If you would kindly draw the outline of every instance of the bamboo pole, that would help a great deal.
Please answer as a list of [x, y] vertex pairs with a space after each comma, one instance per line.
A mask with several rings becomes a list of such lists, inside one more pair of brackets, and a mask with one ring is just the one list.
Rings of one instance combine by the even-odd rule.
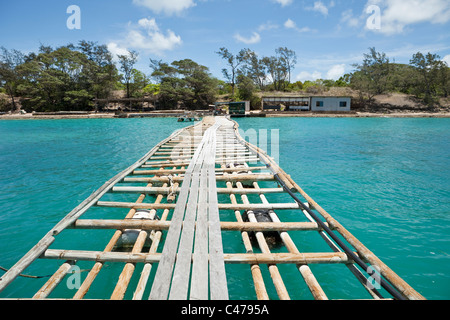
[[[142, 183], [165, 183], [170, 182], [170, 178], [168, 176], [162, 177], [154, 176], [156, 177], [136, 177], [124, 178], [123, 183], [141, 182]], [[263, 181], [274, 181], [275, 179], [273, 175], [267, 174], [262, 174], [258, 175], [254, 174], [252, 175], [242, 175], [242, 179], [240, 181], [244, 182], [245, 181], [252, 181], [256, 180]], [[216, 176], [216, 181], [228, 181], [233, 182], [238, 178], [233, 175], [223, 175], [219, 172]], [[173, 182], [182, 182], [185, 176], [175, 176], [171, 178]]]
[[[119, 186], [121, 187], [114, 187], [111, 192], [122, 193], [134, 193], [157, 194], [161, 193], [166, 194], [171, 192], [179, 193], [180, 188], [174, 189], [167, 187], [150, 187], [152, 188], [144, 187], [125, 187]], [[241, 194], [258, 194], [283, 193], [285, 189], [281, 188], [272, 188], [256, 189], [246, 188], [236, 189], [230, 190], [226, 188], [217, 188], [217, 194], [228, 194], [232, 193]]]
[[[311, 271], [308, 265], [296, 265], [299, 271], [306, 283], [315, 300], [329, 300], [315, 277]], [[287, 248], [290, 253], [300, 253], [294, 242], [286, 231], [283, 231], [279, 233], [282, 240], [284, 244]], [[273, 222], [281, 223], [278, 217], [274, 211], [268, 211]], [[268, 203], [268, 201], [263, 192], [262, 194], [261, 192], [260, 197], [263, 203]], [[254, 181], [253, 185], [256, 190], [261, 190], [258, 183]]]
[[[299, 266], [299, 270], [301, 273], [316, 300], [328, 299], [310, 270], [309, 266]], [[288, 248], [290, 252], [299, 252], [295, 245], [286, 232], [282, 232], [280, 235]], [[320, 234], [326, 241], [336, 252], [340, 251], [337, 247], [327, 236], [324, 232], [319, 230]], [[348, 268], [356, 275], [358, 279], [364, 278], [359, 270], [352, 265], [347, 265]], [[266, 161], [270, 162], [276, 169], [278, 174], [282, 170], [277, 164], [272, 161], [267, 156]], [[366, 289], [368, 289], [371, 295], [378, 298], [376, 290], [372, 290], [363, 284]], [[296, 189], [292, 181], [288, 181], [291, 190]], [[273, 216], [274, 221], [279, 221], [279, 220], [275, 213], [272, 210], [274, 217]], [[281, 172], [281, 176], [285, 179], [287, 179], [287, 175]], [[303, 210], [304, 213], [308, 218], [309, 214], [305, 211]], [[254, 182], [255, 188], [259, 188], [256, 182]], [[315, 221], [310, 217], [309, 217], [310, 221]], [[261, 151], [259, 148], [257, 151]], [[364, 282], [360, 280], [362, 284]]]
[[[168, 230], [172, 222], [159, 220], [160, 221], [136, 220], [131, 219], [127, 220], [101, 220], [79, 219], [71, 226], [68, 228], [79, 229], [118, 229], [122, 230], [127, 229], [158, 230]], [[268, 222], [263, 224], [259, 223], [245, 222], [225, 222], [220, 222], [221, 230], [226, 231], [239, 231], [243, 232], [252, 231], [260, 231], [264, 232], [273, 231], [321, 231], [320, 227], [314, 222]]]
[[[321, 287], [316, 278], [310, 269], [308, 265], [297, 265], [297, 269], [298, 269], [313, 296], [315, 300], [328, 300], [327, 296]], [[295, 244], [289, 235], [286, 231], [280, 232], [280, 236], [290, 253], [300, 253]], [[272, 220], [277, 222], [280, 220], [276, 214], [271, 215]]]
[[[148, 280], [151, 271], [152, 265], [151, 263], [146, 263], [143, 268], [141, 274], [139, 281], [133, 296], [133, 300], [141, 300], [143, 296]], [[149, 250], [149, 253], [152, 254], [156, 253], [158, 247], [162, 236], [162, 232], [158, 230], [155, 233], [152, 244]], [[169, 213], [169, 209], [165, 209], [161, 218], [160, 222], [165, 222], [167, 219]], [[179, 183], [175, 183], [174, 186], [176, 189], [179, 185]]]
[[[127, 263], [124, 267], [114, 290], [111, 296], [111, 300], [122, 300], [125, 294], [132, 276], [135, 269], [135, 264], [131, 263]], [[134, 253], [140, 253], [142, 250], [148, 237], [150, 233], [145, 230], [141, 230], [131, 252]], [[164, 196], [163, 194], [158, 194], [154, 204], [157, 204], [161, 202]], [[150, 216], [156, 217], [156, 210], [152, 209], [150, 213]]]
[[[81, 286], [80, 287], [77, 292], [74, 296], [74, 299], [82, 299], [86, 295], [92, 284], [95, 279], [103, 267], [103, 263], [97, 262], [91, 270]], [[104, 250], [104, 252], [111, 252], [123, 233], [123, 230], [117, 229], [114, 234], [110, 241]], [[136, 208], [131, 208], [125, 218], [126, 219], [131, 219], [137, 211]], [[136, 203], [141, 203], [145, 200], [146, 194], [141, 194], [136, 201]], [[146, 186], [151, 188], [152, 184], [151, 183]]]
[[[170, 170], [136, 170], [131, 174], [152, 175], [159, 176], [163, 176], [171, 174], [182, 174], [186, 172], [186, 169], [174, 169]], [[222, 168], [220, 169], [216, 169], [216, 174], [219, 173], [227, 172], [242, 171], [242, 168]], [[267, 167], [259, 166], [261, 167], [252, 167], [253, 172], [254, 171], [263, 170], [267, 170]], [[146, 168], [148, 166], [144, 165], [140, 167], [142, 168]]]
[[[192, 144], [190, 143], [180, 143], [176, 144], [168, 145], [167, 144], [160, 147], [158, 153], [154, 154], [157, 155], [169, 155], [177, 152], [181, 152], [193, 153], [193, 152], [199, 145], [199, 143]], [[235, 144], [219, 145], [217, 149], [218, 153], [228, 151], [232, 152], [248, 150], [240, 144], [238, 143], [239, 144]]]
[[224, 259], [225, 263], [236, 264], [254, 264], [254, 263], [271, 265], [282, 264], [294, 264], [298, 265], [317, 264], [347, 264], [352, 262], [345, 253], [267, 253], [257, 254], [253, 253], [251, 254], [224, 254]]
[[[91, 286], [93, 282], [101, 270], [103, 266], [103, 262], [96, 262], [94, 266], [91, 270], [86, 278], [72, 299], [83, 299], [87, 293]], [[122, 235], [124, 230], [116, 230], [113, 236], [108, 244], [105, 248], [103, 252], [107, 253], [112, 251], [115, 246]], [[127, 219], [131, 219], [137, 211], [135, 208], [131, 208], [125, 218]], [[141, 194], [137, 199], [136, 203], [140, 203], [144, 200], [146, 196], [145, 194]], [[147, 186], [151, 186], [150, 184]]]
[[[282, 203], [260, 204], [247, 204], [218, 204], [218, 208], [221, 210], [287, 210], [298, 209], [301, 207], [296, 203]], [[127, 208], [142, 209], [174, 209], [176, 204], [158, 204], [142, 203], [124, 202], [102, 201], [98, 201], [96, 206], [103, 207]]]
[[[269, 298], [264, 282], [260, 267], [258, 264], [252, 264], [250, 267], [253, 280], [258, 301], [259, 300], [269, 300]], [[247, 253], [253, 253], [253, 250], [249, 236], [247, 231], [242, 230], [241, 234], [244, 244]], [[238, 223], [242, 224], [244, 223], [241, 214], [239, 210], [235, 210], [235, 215]], [[236, 196], [234, 194], [230, 194], [230, 199], [233, 204], [237, 204]], [[228, 180], [226, 184], [229, 189], [233, 189], [232, 183]], [[236, 176], [236, 173], [232, 174]], [[223, 168], [225, 165], [222, 165]]]
[[[170, 160], [191, 159], [193, 155], [193, 153], [186, 155], [176, 155], [172, 153], [169, 153], [170, 156], [155, 156], [149, 159], [149, 161], [158, 160], [170, 159]], [[234, 155], [238, 153], [225, 153], [220, 155], [222, 156], [217, 159], [225, 159], [233, 157], [237, 157]], [[255, 153], [239, 153], [239, 156], [244, 157], [249, 157]]]
[[332, 226], [356, 249], [360, 256], [365, 258], [371, 265], [376, 267], [385, 278], [398, 290], [407, 298], [413, 300], [426, 300], [423, 296], [415, 290], [401, 278], [385, 264], [355, 237], [310, 197], [291, 179], [291, 182], [297, 190], [308, 202], [313, 207], [323, 216], [328, 223]]
[[[164, 167], [183, 166], [188, 166], [190, 162], [184, 161], [174, 161], [166, 160], [168, 161], [150, 162], [146, 163], [140, 167], [145, 168], [155, 168]], [[264, 169], [267, 169], [267, 167], [264, 167]]]
[[[372, 286], [368, 286], [368, 280], [363, 274], [360, 269], [359, 269], [353, 264], [347, 264], [346, 266], [355, 276], [360, 282], [363, 286], [373, 298], [378, 300], [383, 298], [380, 292]], [[330, 247], [334, 252], [343, 252], [329, 237], [326, 232], [322, 230], [318, 230], [319, 234]], [[306, 210], [302, 210], [302, 211], [309, 221], [316, 222], [309, 214]], [[305, 207], [309, 205], [308, 203], [305, 203]], [[367, 262], [366, 260], [363, 262]]]
[[[152, 266], [152, 263], [145, 263], [143, 268], [141, 274], [138, 284], [135, 291], [133, 295], [133, 300], [141, 300], [143, 296], [150, 274]], [[162, 231], [156, 231], [155, 236], [149, 251], [150, 254], [155, 254], [156, 252], [162, 236]], [[167, 208], [163, 213], [161, 220], [166, 221], [169, 211]]]
[[[176, 166], [180, 166], [184, 165], [185, 166], [189, 165], [190, 162], [185, 161], [184, 162], [182, 158], [179, 159], [163, 161], [158, 161], [153, 162], [148, 160], [145, 164], [148, 166], [153, 167], [165, 167]], [[230, 162], [240, 162], [244, 161], [253, 162], [257, 162], [258, 158], [254, 156], [245, 156], [241, 158], [220, 158], [216, 159], [216, 163], [220, 163], [221, 162], [225, 163]]]
[[[290, 298], [279, 271], [277, 266], [274, 264], [269, 264], [268, 267], [274, 284], [278, 295], [281, 300], [289, 300]], [[262, 232], [256, 232], [256, 237], [261, 250], [265, 254], [272, 254], [269, 248]], [[248, 211], [248, 215], [250, 222], [257, 222], [257, 221], [252, 211]], [[244, 204], [250, 204], [246, 194], [241, 195]], [[238, 188], [242, 188], [242, 182], [237, 182], [236, 184]], [[248, 210], [253, 210], [252, 208]]]
[[69, 260], [62, 264], [59, 268], [52, 276], [43, 286], [33, 297], [33, 299], [43, 299], [47, 298], [72, 268], [75, 265], [76, 261]]
[[[265, 264], [269, 265], [282, 264], [346, 264], [353, 263], [344, 252], [317, 252], [315, 253], [264, 253], [258, 254], [254, 253], [236, 254], [234, 253], [230, 254], [224, 253], [224, 262], [230, 264]], [[162, 253], [138, 253], [116, 252], [93, 251], [49, 249], [41, 255], [41, 259], [58, 259], [89, 261], [96, 261], [100, 263], [111, 262], [136, 263], [156, 263], [160, 262]]]
[[330, 226], [334, 227], [339, 234], [355, 248], [362, 258], [370, 262], [370, 264], [378, 269], [383, 277], [387, 280], [405, 297], [412, 300], [425, 300], [425, 298], [402, 279], [376, 256], [355, 237], [309, 196], [302, 188], [298, 186], [292, 178], [288, 175], [260, 149], [251, 145], [241, 138], [237, 129], [237, 122], [235, 125], [235, 131], [236, 135], [241, 141], [245, 145], [256, 152], [260, 157], [271, 169], [288, 187], [291, 191], [299, 192], [306, 200], [311, 208], [314, 209], [321, 214], [324, 219], [328, 222]]

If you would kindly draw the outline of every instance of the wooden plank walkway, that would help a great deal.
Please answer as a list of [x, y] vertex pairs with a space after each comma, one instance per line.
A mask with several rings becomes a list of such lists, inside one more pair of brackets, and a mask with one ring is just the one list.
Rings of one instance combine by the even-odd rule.
[[[187, 299], [191, 266], [191, 256], [193, 259], [190, 299], [206, 300], [210, 291], [211, 299], [218, 300], [228, 299], [228, 294], [224, 263], [216, 188], [214, 156], [216, 152], [216, 132], [220, 124], [216, 123], [207, 130], [198, 146], [186, 171], [167, 237], [150, 295], [150, 300], [173, 299]], [[195, 249], [193, 254], [194, 235], [195, 233]], [[208, 260], [209, 262], [209, 282], [208, 280]], [[195, 220], [198, 221], [195, 229]]]
[[[36, 260], [44, 259], [61, 261], [51, 277], [46, 280], [32, 298], [37, 299], [54, 298], [56, 290], [80, 261], [91, 262], [92, 266], [73, 294], [73, 299], [88, 299], [100, 273], [107, 273], [106, 263], [123, 263], [119, 277], [113, 283], [111, 292], [105, 291], [100, 299], [201, 300], [226, 300], [230, 298], [230, 288], [236, 285], [226, 266], [232, 264], [248, 264], [256, 299], [291, 299], [290, 287], [297, 285], [297, 291], [301, 286], [298, 279], [286, 278], [280, 265], [287, 264], [294, 265], [313, 298], [319, 300], [331, 299], [309, 266], [315, 264], [342, 264], [373, 299], [425, 299], [389, 268], [308, 195], [262, 150], [244, 140], [239, 134], [237, 123], [224, 117], [205, 117], [203, 121], [175, 132], [156, 146], [137, 162], [111, 179], [67, 215], [53, 228], [21, 259], [0, 278], [0, 293], [12, 286], [17, 278]], [[112, 230], [113, 234], [103, 250], [72, 250], [51, 248], [57, 236], [66, 229], [83, 230]], [[329, 248], [330, 252], [301, 252], [303, 243], [295, 243], [294, 232], [311, 232], [319, 234]], [[226, 231], [239, 233], [243, 246], [237, 252], [224, 252], [224, 235]], [[267, 231], [278, 234], [284, 252], [273, 252]], [[297, 221], [282, 222], [285, 211], [300, 213]], [[101, 218], [80, 219], [94, 208], [102, 212]], [[114, 219], [105, 214], [113, 209], [123, 213], [123, 219]], [[270, 222], [260, 222], [256, 216], [263, 209], [268, 215]], [[136, 235], [125, 250], [121, 245], [130, 234]], [[373, 273], [370, 268], [377, 271], [379, 286], [373, 286]], [[230, 211], [235, 220], [230, 222]], [[140, 273], [135, 272], [139, 264]]]

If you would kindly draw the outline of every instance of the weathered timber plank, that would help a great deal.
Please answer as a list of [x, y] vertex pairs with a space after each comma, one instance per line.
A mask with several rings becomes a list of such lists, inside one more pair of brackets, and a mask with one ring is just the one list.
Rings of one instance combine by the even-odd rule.
[[[209, 243], [210, 265], [210, 292], [211, 300], [228, 300], [228, 290], [223, 255], [223, 248], [220, 225], [218, 202], [216, 189], [215, 164], [212, 158], [210, 160], [207, 167], [208, 173], [208, 187], [209, 193], [208, 198], [209, 204], [208, 208], [209, 228]], [[212, 155], [215, 155], [216, 149], [216, 135], [213, 136], [213, 147], [211, 151]]]

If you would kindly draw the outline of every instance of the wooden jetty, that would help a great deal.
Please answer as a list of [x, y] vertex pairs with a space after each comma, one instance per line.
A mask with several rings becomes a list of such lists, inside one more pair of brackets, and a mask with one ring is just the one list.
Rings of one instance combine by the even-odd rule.
[[[15, 283], [17, 278], [34, 262], [44, 259], [58, 259], [58, 267], [31, 299], [59, 298], [53, 294], [58, 285], [63, 285], [65, 278], [72, 275], [73, 266], [82, 261], [91, 261], [92, 265], [73, 295], [73, 299], [83, 299], [95, 285], [97, 276], [106, 269], [105, 264], [121, 264], [123, 268], [119, 277], [111, 281], [111, 291], [105, 290], [103, 299], [123, 299], [127, 295], [133, 299], [168, 300], [217, 300], [242, 299], [238, 296], [230, 297], [230, 289], [240, 281], [238, 275], [231, 276], [226, 267], [235, 264], [248, 265], [248, 272], [243, 274], [254, 286], [255, 299], [291, 299], [288, 290], [298, 284], [305, 286], [315, 300], [328, 300], [327, 293], [313, 272], [312, 266], [318, 264], [328, 266], [342, 264], [352, 277], [373, 299], [425, 299], [396, 274], [309, 196], [262, 150], [244, 140], [239, 134], [237, 123], [225, 117], [205, 117], [201, 122], [177, 131], [156, 146], [136, 163], [107, 182], [66, 216], [53, 228], [21, 259], [0, 278], [0, 292]], [[69, 229], [75, 232], [110, 229], [111, 237], [102, 250], [71, 250], [52, 246], [60, 233]], [[318, 234], [330, 250], [323, 252], [302, 252], [302, 246], [293, 235], [308, 232]], [[241, 246], [231, 253], [226, 240], [230, 232], [241, 239]], [[282, 249], [273, 250], [269, 243], [268, 232], [275, 233]], [[119, 249], [119, 245], [130, 232], [135, 236], [127, 250]], [[101, 219], [85, 219], [85, 214], [94, 208], [103, 212]], [[291, 274], [283, 277], [283, 266], [287, 264], [295, 267], [297, 278]], [[283, 212], [293, 212], [299, 215], [295, 221], [283, 221]], [[257, 216], [263, 211], [269, 221], [261, 222]], [[269, 294], [269, 287], [275, 288], [276, 296]], [[123, 213], [121, 219], [115, 219], [118, 210]], [[113, 215], [108, 216], [108, 210], [115, 210]], [[139, 281], [131, 281], [133, 274]], [[140, 275], [135, 273], [139, 264]], [[347, 297], [354, 300], [362, 297]]]

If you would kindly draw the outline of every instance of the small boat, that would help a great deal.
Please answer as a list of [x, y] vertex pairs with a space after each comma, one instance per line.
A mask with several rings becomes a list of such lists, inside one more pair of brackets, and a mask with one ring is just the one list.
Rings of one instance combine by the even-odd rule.
[[189, 122], [193, 121], [193, 118], [186, 116], [182, 116], [178, 118], [178, 122]]

